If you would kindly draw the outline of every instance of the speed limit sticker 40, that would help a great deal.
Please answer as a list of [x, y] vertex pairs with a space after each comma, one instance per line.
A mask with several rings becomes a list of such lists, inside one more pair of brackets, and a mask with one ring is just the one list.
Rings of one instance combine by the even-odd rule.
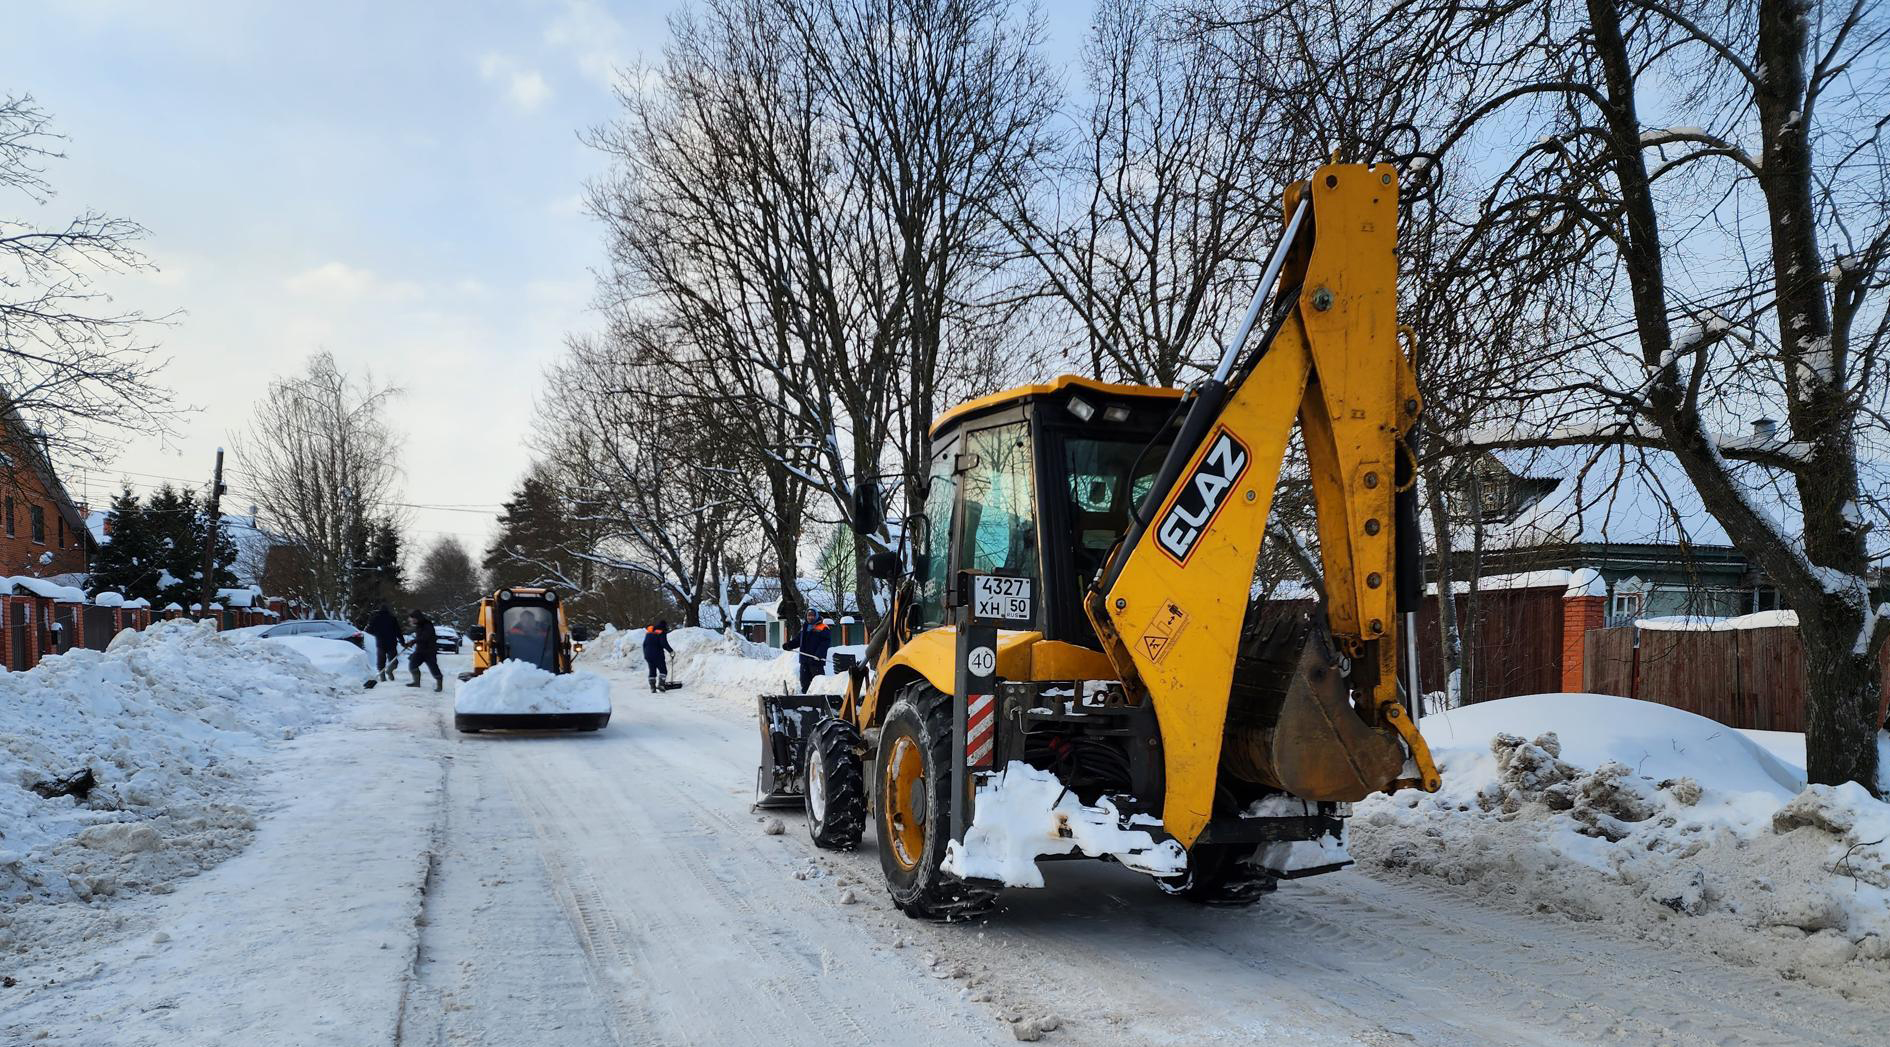
[[985, 575], [973, 577], [973, 613], [976, 618], [1025, 621], [1033, 620], [1031, 580], [1025, 578]]
[[996, 667], [996, 655], [994, 649], [988, 646], [978, 646], [969, 651], [967, 657], [967, 667], [975, 677], [989, 677], [994, 675]]

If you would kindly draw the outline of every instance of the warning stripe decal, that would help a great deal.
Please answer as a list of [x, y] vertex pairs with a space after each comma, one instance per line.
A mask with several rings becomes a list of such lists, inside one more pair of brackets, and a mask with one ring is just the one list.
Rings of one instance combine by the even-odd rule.
[[975, 767], [989, 766], [994, 748], [995, 732], [995, 710], [994, 695], [969, 695], [966, 723], [966, 749], [968, 766]]

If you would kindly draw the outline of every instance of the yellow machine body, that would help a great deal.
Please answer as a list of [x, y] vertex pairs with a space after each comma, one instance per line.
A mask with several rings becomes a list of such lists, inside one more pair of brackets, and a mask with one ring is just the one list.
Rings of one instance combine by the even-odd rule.
[[[566, 618], [564, 606], [554, 590], [532, 587], [513, 587], [498, 590], [483, 598], [479, 604], [473, 636], [472, 675], [478, 675], [507, 658], [522, 656], [551, 672], [563, 674], [573, 671], [573, 659], [576, 649]], [[507, 620], [507, 612], [530, 613], [533, 625], [547, 624], [552, 630], [543, 645], [537, 642], [535, 632], [531, 651], [514, 650], [509, 631], [520, 623]]]
[[[1000, 633], [995, 675], [1010, 681], [1116, 680], [1131, 703], [1152, 703], [1160, 730], [1163, 829], [1191, 848], [1213, 819], [1217, 784], [1232, 764], [1243, 779], [1311, 801], [1343, 802], [1402, 787], [1439, 788], [1438, 771], [1399, 694], [1401, 619], [1395, 600], [1394, 496], [1412, 472], [1405, 441], [1422, 408], [1397, 317], [1398, 178], [1390, 166], [1331, 165], [1287, 190], [1288, 214], [1306, 198], [1311, 229], [1286, 256], [1279, 286], [1299, 290], [1272, 337], [1246, 370], [1227, 383], [1224, 406], [1146, 525], [1115, 545], [1081, 601], [1098, 646], [1045, 639], [1043, 630]], [[1229, 706], [1251, 591], [1274, 494], [1296, 424], [1304, 445], [1314, 494], [1325, 597], [1314, 637], [1277, 712], [1264, 728], [1230, 729]], [[910, 585], [895, 597], [888, 628], [854, 677], [841, 716], [864, 729], [876, 727], [899, 691], [919, 680], [948, 695], [954, 688], [956, 634], [951, 626], [909, 627]], [[1016, 403], [1077, 395], [1185, 403], [1194, 393], [1065, 377], [975, 400], [945, 413], [934, 426], [935, 442]], [[1039, 525], [1038, 550], [1063, 539]]]

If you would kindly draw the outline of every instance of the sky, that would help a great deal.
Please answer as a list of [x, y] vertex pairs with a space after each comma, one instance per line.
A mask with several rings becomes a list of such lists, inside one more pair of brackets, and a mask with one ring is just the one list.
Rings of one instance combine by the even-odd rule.
[[[67, 477], [74, 496], [102, 505], [122, 478], [141, 491], [170, 477], [206, 485], [217, 446], [229, 445], [274, 375], [301, 370], [310, 354], [326, 348], [349, 370], [404, 389], [393, 414], [404, 437], [405, 496], [409, 511], [416, 545], [458, 533], [478, 552], [491, 533], [494, 512], [528, 462], [524, 441], [542, 368], [556, 357], [565, 334], [591, 326], [592, 269], [601, 259], [599, 228], [580, 211], [581, 186], [606, 166], [578, 134], [612, 117], [612, 70], [658, 54], [668, 5], [602, 4], [584, 0], [457, 0], [447, 3], [64, 0], [11, 10], [2, 92], [32, 94], [69, 141], [47, 174], [58, 192], [47, 217], [94, 208], [143, 223], [156, 272], [112, 283], [119, 303], [178, 318], [154, 335], [171, 362], [163, 378], [190, 412], [170, 438], [131, 437], [110, 467]], [[232, 457], [226, 511], [246, 512], [241, 461]]]
[[[601, 228], [581, 211], [583, 183], [604, 173], [607, 162], [579, 137], [614, 116], [613, 76], [660, 58], [668, 14], [682, 4], [567, 0], [432, 0], [428, 2], [205, 0], [63, 0], [12, 9], [0, 92], [33, 95], [68, 141], [47, 174], [59, 194], [37, 218], [50, 223], [90, 207], [144, 224], [156, 271], [110, 282], [118, 304], [177, 317], [155, 335], [170, 363], [163, 378], [188, 409], [170, 436], [133, 435], [110, 465], [68, 475], [73, 497], [102, 506], [123, 480], [140, 492], [171, 479], [206, 486], [217, 447], [232, 445], [272, 377], [301, 370], [312, 353], [329, 350], [346, 369], [404, 390], [393, 412], [403, 438], [404, 495], [415, 552], [452, 533], [478, 554], [492, 535], [496, 511], [530, 461], [525, 443], [543, 369], [557, 357], [566, 334], [592, 328], [593, 269], [602, 262]], [[1046, 3], [1056, 54], [1070, 55], [1090, 7], [1076, 0]], [[241, 459], [231, 456], [225, 512], [247, 512]]]

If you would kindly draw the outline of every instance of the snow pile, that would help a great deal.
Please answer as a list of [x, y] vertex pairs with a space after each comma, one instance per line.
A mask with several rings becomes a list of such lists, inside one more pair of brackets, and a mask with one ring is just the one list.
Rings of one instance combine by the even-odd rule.
[[[669, 641], [674, 653], [668, 658], [669, 678], [687, 686], [690, 690], [749, 703], [762, 693], [791, 693], [798, 690], [798, 654], [747, 640], [737, 634], [726, 634], [699, 627], [682, 627], [669, 632]], [[635, 675], [648, 675], [642, 651], [643, 629], [620, 630], [608, 629], [584, 650], [580, 659]], [[841, 677], [823, 677], [815, 680], [812, 691], [836, 693], [844, 689]]]
[[1124, 827], [1118, 809], [1105, 796], [1097, 807], [1085, 806], [1051, 773], [1014, 760], [1005, 770], [977, 787], [974, 817], [963, 842], [949, 841], [943, 870], [962, 877], [995, 880], [1010, 886], [1041, 887], [1045, 883], [1035, 861], [1038, 856], [1080, 852], [1091, 857], [1112, 856], [1126, 867], [1157, 876], [1175, 876], [1186, 870], [1186, 855], [1172, 839], [1157, 844], [1147, 832]]
[[609, 683], [597, 674], [586, 672], [555, 674], [523, 661], [509, 659], [458, 686], [455, 698], [455, 712], [463, 714], [531, 714], [610, 713]]
[[1606, 695], [1534, 695], [1484, 703], [1425, 719], [1422, 727], [1444, 774], [1442, 792], [1376, 796], [1358, 805], [1349, 843], [1360, 862], [1392, 873], [1425, 873], [1488, 897], [1714, 952], [1849, 991], [1890, 988], [1890, 807], [1856, 785], [1805, 788], [1801, 771], [1736, 730], [1680, 710]]
[[261, 638], [258, 642], [280, 646], [296, 652], [322, 671], [357, 683], [368, 680], [375, 675], [373, 664], [367, 651], [347, 641], [309, 636], [290, 635], [286, 636]]
[[168, 892], [168, 881], [196, 874], [237, 852], [250, 838], [256, 819], [244, 801], [268, 744], [330, 714], [347, 691], [292, 650], [225, 639], [211, 625], [176, 620], [116, 635], [108, 651], [78, 650], [44, 659], [33, 671], [0, 675], [0, 953], [54, 947], [61, 913], [75, 903], [96, 906], [110, 896], [142, 891]]

